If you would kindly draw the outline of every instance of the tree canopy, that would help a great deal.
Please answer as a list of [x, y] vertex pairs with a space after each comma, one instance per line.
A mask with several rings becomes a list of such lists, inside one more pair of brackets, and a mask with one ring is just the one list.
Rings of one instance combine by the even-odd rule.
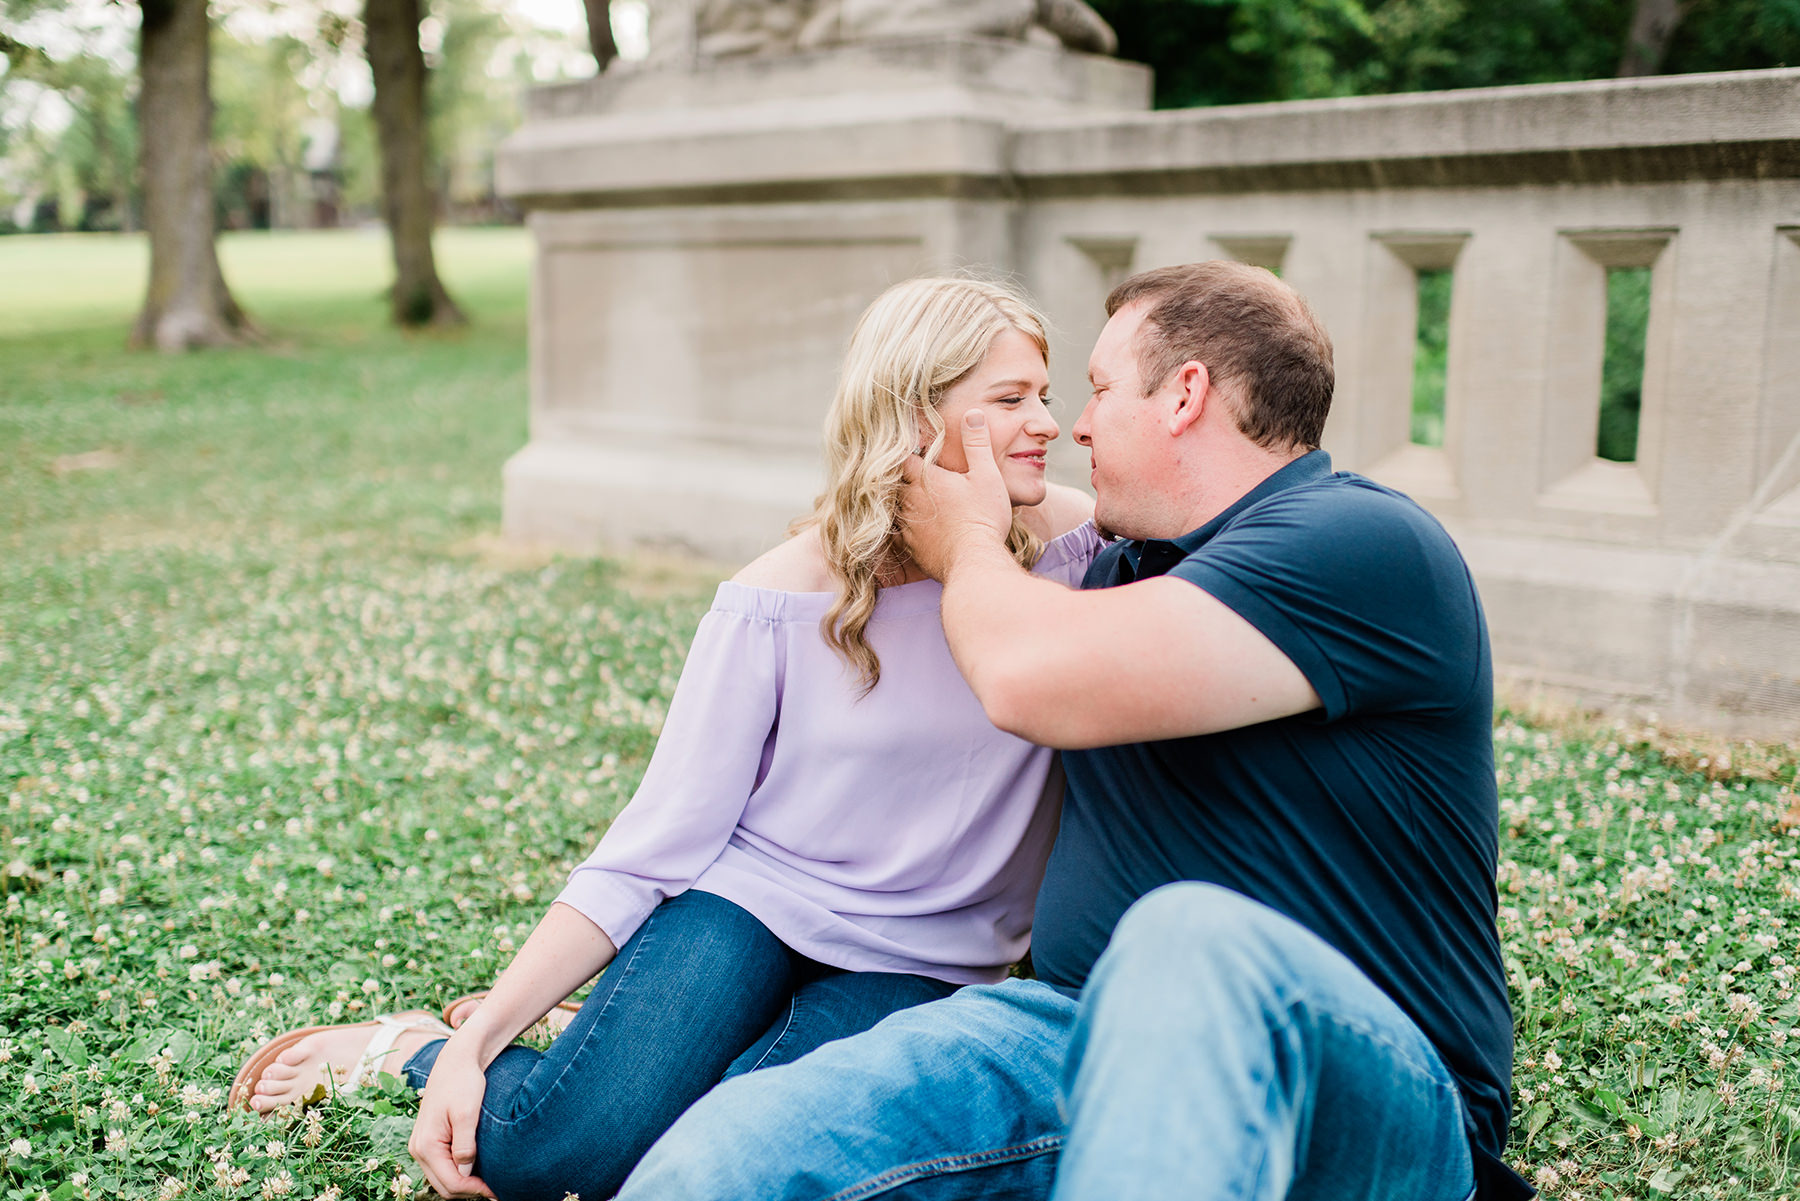
[[[1156, 71], [1156, 105], [1176, 107], [1604, 78], [1619, 74], [1639, 8], [1656, 0], [1310, 0], [1090, 0], [1118, 31], [1121, 57], [1149, 63]], [[1664, 0], [1676, 19], [1655, 73], [1681, 73], [1800, 65], [1800, 0]]]

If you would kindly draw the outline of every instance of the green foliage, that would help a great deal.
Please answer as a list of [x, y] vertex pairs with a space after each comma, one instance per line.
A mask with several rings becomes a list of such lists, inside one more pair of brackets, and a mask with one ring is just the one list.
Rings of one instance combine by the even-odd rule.
[[307, 121], [319, 114], [303, 81], [314, 50], [296, 37], [280, 36], [257, 41], [241, 40], [222, 28], [214, 30], [212, 41], [211, 84], [215, 107], [213, 146], [215, 160], [226, 167], [215, 178], [221, 227], [267, 227], [269, 214], [258, 210], [258, 204], [268, 204], [270, 187], [291, 189], [303, 166]]
[[1800, 66], [1800, 0], [1689, 0], [1684, 18], [1672, 41], [1664, 68], [1668, 73]]
[[1630, 463], [1636, 459], [1652, 276], [1651, 268], [1616, 268], [1607, 270], [1607, 309], [1596, 454], [1599, 458]]
[[[396, 1085], [267, 1122], [222, 1111], [223, 1090], [246, 1051], [280, 1028], [442, 1000], [488, 982], [637, 781], [703, 601], [697, 586], [648, 593], [602, 561], [490, 562], [479, 550], [498, 522], [500, 463], [525, 437], [525, 235], [507, 229], [440, 234], [441, 268], [477, 322], [455, 336], [400, 334], [380, 322], [387, 248], [364, 233], [224, 236], [220, 251], [238, 294], [288, 340], [269, 349], [164, 358], [120, 350], [142, 282], [142, 243], [108, 236], [0, 241], [0, 277], [37, 280], [31, 295], [0, 290], [0, 504], [12, 519], [0, 533], [0, 1185], [6, 1201], [173, 1197], [405, 1199], [417, 1178], [403, 1151], [413, 1099]], [[1792, 1192], [1800, 1112], [1788, 1057], [1800, 1035], [1800, 812], [1791, 750], [1729, 759], [1673, 743], [1536, 728], [1505, 714], [1495, 733], [1501, 795], [1500, 925], [1519, 1032], [1514, 1159], [1554, 1197], [1762, 1201]]]
[[[1121, 56], [1151, 64], [1157, 72], [1156, 101], [1159, 107], [1265, 101], [1611, 77], [1617, 70], [1634, 10], [1633, 0], [1515, 0], [1506, 4], [1483, 4], [1468, 0], [1093, 0], [1119, 33]], [[1686, 6], [1663, 69], [1672, 73], [1800, 64], [1800, 0], [1696, 0]]]
[[1442, 447], [1444, 433], [1449, 317], [1453, 278], [1449, 270], [1425, 270], [1417, 273], [1417, 316], [1410, 437], [1414, 444]]
[[[304, 224], [311, 192], [302, 169], [309, 139], [335, 125], [339, 198], [352, 217], [379, 214], [379, 166], [370, 114], [344, 100], [357, 92], [345, 83], [361, 69], [361, 24], [347, 12], [309, 0], [280, 5], [214, 3], [211, 41], [216, 213], [221, 228]], [[0, 160], [0, 223], [21, 199], [55, 200], [59, 224], [66, 228], [125, 228], [136, 197], [135, 66], [126, 52], [117, 61], [89, 50], [58, 60], [16, 32], [32, 17], [61, 11], [64, 0], [2, 0], [0, 9]], [[519, 121], [519, 95], [531, 82], [534, 56], [567, 64], [574, 37], [533, 27], [517, 10], [476, 0], [440, 0], [428, 6], [429, 47], [428, 105], [435, 180], [454, 218], [491, 219], [499, 215], [492, 184], [493, 148]], [[124, 43], [118, 27], [137, 6], [126, 4], [94, 10], [94, 27], [81, 30], [81, 44]], [[75, 114], [67, 128], [44, 116], [60, 98]], [[236, 20], [265, 7], [261, 20]]]
[[511, 86], [498, 88], [487, 67], [508, 32], [506, 21], [491, 6], [470, 0], [455, 0], [435, 6], [445, 25], [441, 46], [429, 62], [428, 112], [429, 140], [439, 164], [445, 190], [454, 200], [479, 201], [491, 194], [493, 150], [502, 138], [519, 122], [518, 93], [528, 81], [510, 80]]
[[[56, 198], [64, 228], [96, 229], [117, 228], [128, 223], [126, 210], [136, 171], [137, 135], [130, 79], [107, 59], [86, 53], [58, 61], [20, 43], [4, 77], [9, 103], [0, 107], [0, 118], [15, 103], [22, 117], [0, 123], [8, 129], [0, 149], [18, 172], [36, 178], [46, 192]], [[68, 104], [71, 118], [57, 133], [50, 134], [25, 118], [40, 109], [52, 94]]]

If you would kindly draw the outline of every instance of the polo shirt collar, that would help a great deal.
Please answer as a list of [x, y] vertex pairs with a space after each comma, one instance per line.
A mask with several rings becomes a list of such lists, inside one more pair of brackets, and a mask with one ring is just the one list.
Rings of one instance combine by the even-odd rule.
[[1277, 470], [1225, 510], [1197, 529], [1172, 540], [1154, 539], [1128, 542], [1122, 547], [1118, 584], [1164, 574], [1182, 560], [1202, 547], [1247, 509], [1278, 492], [1322, 479], [1332, 473], [1330, 455], [1321, 449], [1308, 452]]

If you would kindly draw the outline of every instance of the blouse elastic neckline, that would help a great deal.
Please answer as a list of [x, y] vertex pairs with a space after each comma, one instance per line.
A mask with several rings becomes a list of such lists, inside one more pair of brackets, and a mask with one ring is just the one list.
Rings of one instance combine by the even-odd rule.
[[[711, 608], [765, 620], [817, 620], [823, 618], [838, 594], [833, 591], [788, 591], [725, 580], [719, 585]], [[937, 612], [941, 597], [941, 584], [928, 578], [880, 588], [877, 594], [877, 612], [894, 616], [904, 616], [926, 611]], [[1085, 531], [1093, 530], [1092, 522], [1086, 522], [1047, 542], [1036, 570], [1056, 565], [1081, 549], [1086, 543]]]

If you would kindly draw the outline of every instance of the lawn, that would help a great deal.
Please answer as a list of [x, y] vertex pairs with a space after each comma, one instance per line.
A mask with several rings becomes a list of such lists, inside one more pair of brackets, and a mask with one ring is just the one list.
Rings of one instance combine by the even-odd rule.
[[[113, 238], [0, 239], [0, 836], [0, 1187], [7, 1197], [405, 1198], [418, 1177], [403, 1152], [411, 1098], [390, 1088], [270, 1123], [224, 1112], [223, 1091], [244, 1052], [273, 1031], [319, 1018], [438, 1003], [490, 979], [636, 782], [708, 588], [699, 573], [673, 586], [604, 560], [511, 558], [497, 546], [500, 464], [525, 438], [525, 237], [503, 230], [447, 232], [440, 247], [449, 287], [475, 319], [466, 332], [402, 336], [382, 324], [383, 241], [366, 233], [231, 236], [222, 243], [226, 274], [267, 335], [263, 346], [165, 359], [123, 349], [145, 265], [140, 243]], [[1505, 714], [1495, 726], [1503, 802], [1499, 902], [1520, 1033], [1513, 1157], [1554, 1198], [1800, 1198], [1800, 1088], [1791, 1082], [1800, 937], [1800, 813], [1792, 752]]]

